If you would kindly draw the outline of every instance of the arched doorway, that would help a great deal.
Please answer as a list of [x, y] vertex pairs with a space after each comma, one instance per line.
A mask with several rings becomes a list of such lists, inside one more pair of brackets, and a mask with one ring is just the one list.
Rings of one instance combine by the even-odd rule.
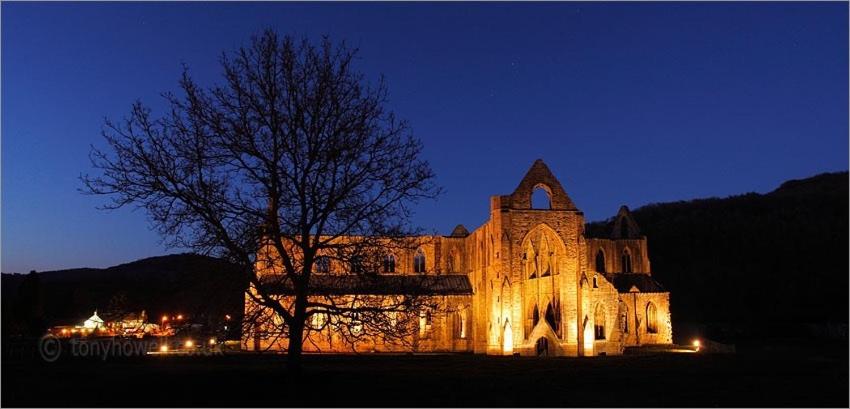
[[549, 350], [548, 339], [545, 337], [541, 337], [536, 341], [535, 350], [537, 356], [550, 356]]

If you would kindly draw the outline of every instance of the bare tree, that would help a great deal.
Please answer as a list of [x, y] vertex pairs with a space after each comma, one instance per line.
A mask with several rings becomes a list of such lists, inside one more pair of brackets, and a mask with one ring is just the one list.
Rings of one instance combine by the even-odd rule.
[[181, 95], [164, 94], [170, 110], [159, 118], [138, 101], [133, 105], [129, 116], [119, 123], [106, 120], [104, 135], [109, 149], [92, 148], [90, 161], [99, 174], [81, 176], [87, 193], [111, 196], [107, 209], [134, 205], [145, 209], [168, 245], [193, 248], [196, 252], [221, 256], [243, 267], [250, 284], [249, 296], [265, 313], [279, 318], [280, 333], [288, 337], [289, 368], [300, 369], [302, 344], [309, 320], [315, 313], [327, 318], [322, 325], [346, 326], [353, 337], [371, 331], [382, 331], [401, 338], [408, 325], [388, 325], [394, 312], [414, 313], [422, 288], [408, 288], [378, 302], [365, 295], [342, 303], [339, 294], [319, 289], [328, 280], [312, 278], [318, 257], [325, 254], [352, 267], [337, 276], [371, 277], [378, 270], [368, 262], [379, 258], [389, 246], [406, 246], [413, 231], [409, 223], [412, 203], [438, 195], [430, 165], [420, 157], [422, 146], [407, 124], [387, 109], [387, 89], [382, 77], [374, 86], [352, 67], [357, 50], [323, 39], [319, 44], [283, 37], [270, 30], [252, 38], [250, 45], [220, 58], [225, 82], [205, 89], [194, 81], [185, 67], [180, 83]]

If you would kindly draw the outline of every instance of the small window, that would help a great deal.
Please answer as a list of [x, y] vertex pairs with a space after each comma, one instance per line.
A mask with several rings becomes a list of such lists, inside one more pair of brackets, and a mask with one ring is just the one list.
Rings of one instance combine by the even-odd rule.
[[601, 249], [597, 251], [595, 262], [596, 267], [596, 271], [600, 273], [604, 273], [606, 272], [605, 265], [605, 257], [603, 252]]
[[415, 255], [414, 260], [414, 272], [419, 273], [426, 273], [426, 258], [424, 252], [420, 249], [418, 249]]
[[390, 254], [385, 256], [384, 261], [384, 272], [387, 273], [394, 273], [395, 271], [395, 259], [394, 255]]
[[646, 323], [647, 333], [654, 334], [658, 332], [657, 323], [657, 310], [655, 305], [651, 302], [649, 302], [646, 309]]
[[330, 261], [328, 257], [326, 256], [319, 256], [316, 260], [316, 272], [325, 274], [329, 273]]
[[597, 276], [595, 275], [594, 275], [592, 280], [593, 282], [593, 288], [598, 288]]

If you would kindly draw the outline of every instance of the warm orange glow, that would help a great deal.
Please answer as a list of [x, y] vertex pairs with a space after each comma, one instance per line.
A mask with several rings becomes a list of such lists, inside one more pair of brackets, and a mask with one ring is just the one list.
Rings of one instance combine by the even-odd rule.
[[194, 342], [192, 340], [188, 340], [184, 342], [185, 347], [190, 348], [194, 346]]
[[226, 314], [225, 317], [226, 320], [230, 320], [231, 318], [232, 317], [228, 314]]
[[66, 329], [62, 329], [61, 332], [63, 334], [67, 334], [68, 332], [68, 330]]
[[513, 340], [512, 329], [510, 323], [507, 323], [504, 330], [504, 339], [503, 352], [506, 354], [511, 354], [513, 351]]
[[162, 322], [164, 322], [168, 321], [169, 317], [168, 319], [168, 316], [164, 315], [163, 317], [162, 315]]
[[176, 318], [177, 320], [181, 320], [183, 319], [183, 315], [182, 314], [178, 314]]
[[161, 351], [159, 352], [167, 352], [169, 348], [168, 347], [167, 345], [162, 345], [159, 350]]
[[216, 339], [214, 338], [210, 338], [209, 340], [209, 344], [211, 345], [215, 345], [216, 341]]
[[699, 341], [698, 339], [693, 341], [693, 346], [697, 349], [695, 350], [699, 351], [701, 344], [700, 339]]

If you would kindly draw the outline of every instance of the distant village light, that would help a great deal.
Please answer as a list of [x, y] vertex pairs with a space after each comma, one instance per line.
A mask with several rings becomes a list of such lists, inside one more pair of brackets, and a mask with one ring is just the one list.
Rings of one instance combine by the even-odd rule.
[[177, 316], [177, 320], [181, 320], [183, 319], [183, 315], [182, 314], [178, 314]]
[[168, 346], [166, 345], [162, 345], [159, 350], [161, 351], [159, 352], [167, 352], [168, 350]]
[[693, 345], [696, 349], [696, 351], [699, 351], [701, 344], [700, 339], [699, 341], [698, 339], [693, 341]]
[[190, 348], [194, 346], [194, 342], [191, 340], [186, 340], [184, 344], [186, 346], [184, 347]]
[[209, 340], [209, 344], [211, 345], [215, 345], [216, 341], [216, 339], [214, 338], [210, 338]]

